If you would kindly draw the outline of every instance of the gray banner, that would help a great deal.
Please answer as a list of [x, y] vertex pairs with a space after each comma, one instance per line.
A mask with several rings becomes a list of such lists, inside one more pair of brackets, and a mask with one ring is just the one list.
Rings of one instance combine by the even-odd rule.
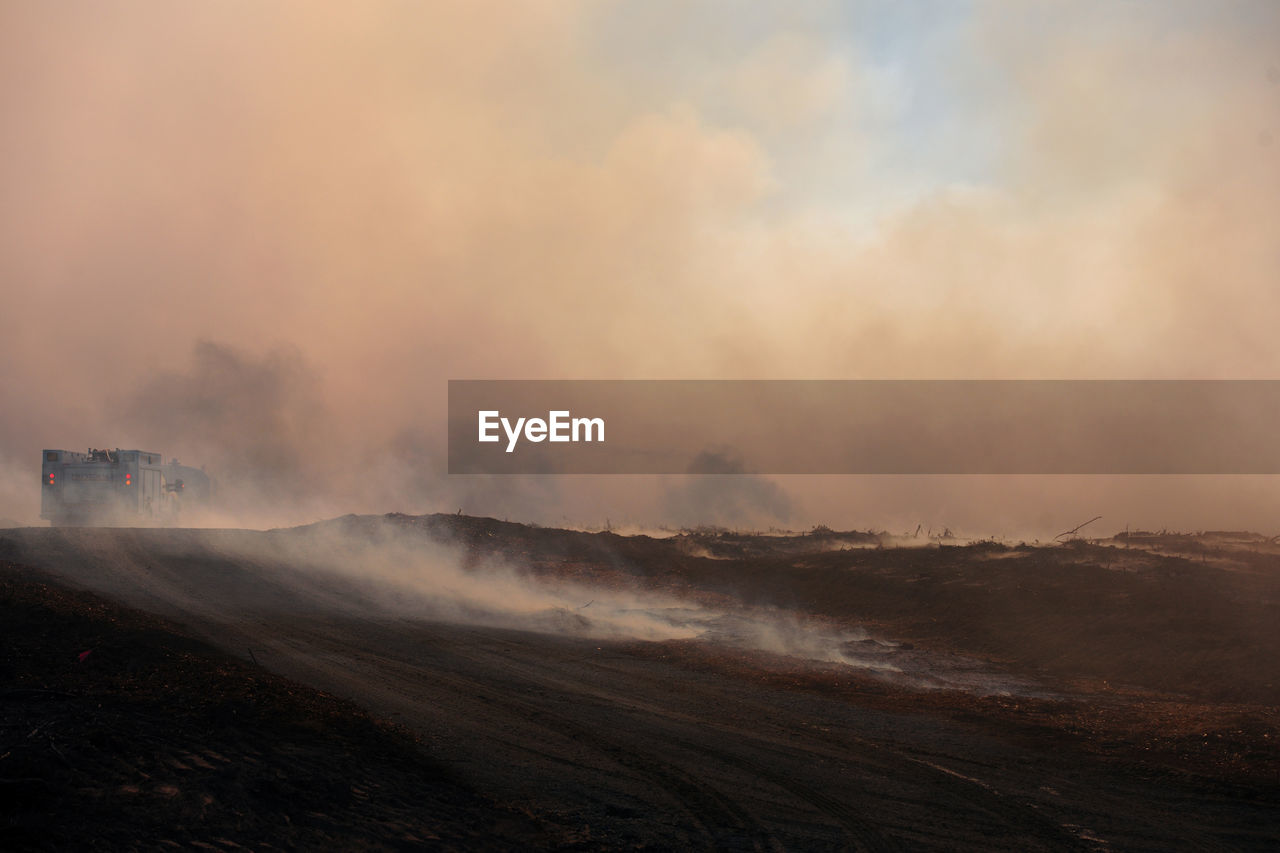
[[1280, 380], [1045, 380], [1023, 381], [805, 380], [801, 381], [641, 380], [454, 380], [449, 382], [449, 472], [462, 474], [1280, 474], [1280, 445], [1275, 430], [1280, 412]]

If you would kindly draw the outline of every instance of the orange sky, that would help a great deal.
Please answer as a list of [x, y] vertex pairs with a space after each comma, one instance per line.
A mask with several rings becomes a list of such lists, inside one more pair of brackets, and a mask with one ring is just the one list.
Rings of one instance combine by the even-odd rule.
[[43, 447], [144, 446], [208, 465], [248, 513], [242, 523], [306, 520], [335, 512], [454, 509], [542, 521], [878, 525], [951, 524], [980, 532], [1057, 532], [1101, 511], [1115, 525], [1271, 528], [1278, 491], [1272, 479], [783, 478], [708, 486], [602, 478], [497, 483], [443, 476], [445, 381], [462, 378], [1277, 378], [1280, 307], [1280, 8], [1272, 3], [797, 3], [540, 3], [185, 4], [87, 2], [7, 5], [0, 12], [0, 517], [35, 521], [37, 452]]

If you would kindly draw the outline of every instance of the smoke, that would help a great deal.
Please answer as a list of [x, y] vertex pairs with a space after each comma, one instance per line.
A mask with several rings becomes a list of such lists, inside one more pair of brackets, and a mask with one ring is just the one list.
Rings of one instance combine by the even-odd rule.
[[313, 525], [266, 531], [192, 530], [47, 529], [14, 531], [2, 538], [5, 555], [55, 573], [73, 583], [162, 614], [225, 643], [229, 637], [271, 626], [275, 636], [287, 634], [290, 625], [346, 619], [377, 624], [389, 619], [478, 626], [598, 639], [692, 642], [709, 651], [761, 652], [790, 659], [785, 666], [836, 665], [918, 688], [964, 689], [979, 692], [1027, 692], [1035, 687], [997, 673], [976, 661], [919, 650], [861, 629], [775, 607], [745, 605], [718, 595], [714, 604], [699, 596], [639, 587], [615, 574], [585, 579], [529, 570], [515, 555], [481, 557], [399, 521], [373, 516], [347, 516]]
[[127, 401], [120, 433], [133, 436], [145, 448], [171, 446], [176, 437], [194, 462], [213, 467], [230, 500], [242, 504], [248, 493], [256, 500], [288, 503], [322, 488], [335, 466], [333, 460], [341, 454], [331, 432], [332, 417], [324, 405], [320, 378], [296, 348], [280, 347], [256, 358], [216, 342], [202, 341], [195, 345], [188, 370], [163, 372], [148, 379]]
[[[972, 512], [1024, 530], [1111, 494], [1105, 515], [1146, 514], [1220, 525], [1224, 492], [1239, 515], [1225, 524], [1266, 527], [1275, 513], [1274, 487], [1190, 480], [1163, 487], [1053, 481], [1028, 508], [1021, 485], [990, 481], [793, 481], [743, 486], [743, 493], [672, 493], [670, 483], [609, 478], [511, 482], [448, 478], [443, 471], [445, 382], [453, 378], [1271, 378], [1280, 373], [1272, 320], [1277, 313], [1280, 104], [1280, 13], [1272, 2], [1124, 4], [944, 4], [928, 13], [874, 0], [853, 4], [799, 3], [743, 17], [719, 4], [361, 4], [354, 8], [98, 3], [8, 4], [0, 13], [0, 389], [0, 465], [30, 482], [40, 448], [143, 444], [203, 465], [241, 497], [241, 523], [260, 525], [353, 511], [463, 509], [546, 522], [749, 522], [770, 517], [863, 526]], [[35, 487], [0, 491], [0, 516], [35, 517]]]
[[264, 539], [245, 540], [248, 549], [225, 552], [236, 559], [284, 567], [302, 577], [329, 574], [353, 581], [361, 595], [379, 610], [407, 617], [601, 637], [632, 637], [657, 640], [695, 637], [700, 631], [696, 620], [686, 615], [685, 603], [675, 597], [630, 589], [619, 585], [604, 586], [553, 578], [537, 578], [516, 564], [494, 557], [475, 564], [459, 548], [436, 542], [378, 519], [341, 519], [329, 523], [269, 533]]
[[714, 605], [652, 589], [639, 589], [619, 579], [581, 581], [545, 574], [535, 575], [516, 562], [490, 554], [478, 563], [458, 547], [440, 542], [386, 519], [350, 517], [310, 526], [254, 535], [221, 552], [237, 562], [261, 566], [276, 579], [314, 590], [318, 578], [339, 577], [353, 583], [356, 594], [327, 595], [324, 606], [359, 611], [363, 600], [370, 608], [363, 616], [392, 614], [400, 617], [599, 638], [657, 641], [692, 640], [714, 649], [726, 648], [777, 655], [803, 665], [836, 665], [919, 689], [958, 689], [984, 694], [1043, 693], [1035, 684], [995, 671], [976, 659], [925, 651], [871, 634], [862, 627], [836, 624], [777, 607], [743, 605], [727, 601]]
[[792, 503], [786, 493], [773, 481], [747, 472], [744, 460], [731, 450], [707, 450], [698, 454], [690, 465], [683, 483], [668, 485], [663, 494], [663, 519], [677, 525], [694, 526], [701, 524], [727, 525], [734, 524], [759, 527], [784, 524], [792, 519]]

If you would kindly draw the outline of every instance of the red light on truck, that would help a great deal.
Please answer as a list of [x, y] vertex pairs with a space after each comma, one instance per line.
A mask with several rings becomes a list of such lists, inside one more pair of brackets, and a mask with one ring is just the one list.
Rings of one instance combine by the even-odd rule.
[[131, 484], [131, 474], [126, 473], [125, 478], [125, 482], [126, 486], [132, 485]]
[[53, 486], [55, 482], [55, 474], [52, 472], [48, 474], [48, 485]]

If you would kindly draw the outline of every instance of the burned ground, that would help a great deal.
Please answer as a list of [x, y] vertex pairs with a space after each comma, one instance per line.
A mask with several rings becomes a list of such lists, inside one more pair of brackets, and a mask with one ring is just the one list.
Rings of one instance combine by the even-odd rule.
[[1235, 540], [1232, 548], [1213, 536], [1165, 536], [1147, 544], [1136, 537], [1048, 546], [1012, 545], [993, 542], [922, 547], [866, 547], [879, 541], [875, 533], [823, 531], [812, 535], [758, 536], [713, 532], [661, 538], [543, 529], [493, 520], [440, 515], [396, 520], [464, 544], [471, 554], [517, 554], [542, 574], [637, 582], [657, 588], [677, 588], [695, 595], [780, 607], [845, 623], [876, 626], [891, 636], [1007, 662], [1016, 669], [1055, 679], [1085, 679], [1121, 688], [1138, 687], [1214, 702], [1280, 703], [1280, 550], [1260, 537]]
[[376, 720], [359, 707], [230, 657], [153, 616], [47, 582], [29, 567], [3, 562], [0, 577], [0, 847], [11, 850], [211, 848], [407, 850], [423, 844], [463, 849], [494, 842], [515, 846], [534, 840], [558, 841], [531, 819], [473, 792], [449, 769], [427, 758], [410, 732]]
[[[463, 516], [350, 517], [283, 531], [14, 531], [0, 545], [11, 559], [41, 566], [59, 580], [162, 613], [220, 652], [154, 628], [153, 617], [130, 613], [121, 652], [64, 621], [73, 617], [101, 626], [106, 605], [82, 593], [37, 586], [64, 609], [31, 610], [31, 592], [8, 594], [26, 613], [14, 647], [36, 662], [5, 674], [22, 682], [3, 701], [11, 740], [46, 764], [47, 781], [23, 791], [36, 802], [9, 819], [27, 842], [71, 812], [117, 847], [131, 830], [158, 841], [214, 837], [316, 848], [337, 839], [372, 847], [439, 843], [509, 849], [524, 847], [782, 849], [1272, 849], [1280, 840], [1280, 728], [1275, 680], [1280, 559], [1265, 539], [1076, 542], [1047, 548], [987, 542], [914, 548], [882, 547], [875, 533], [755, 536], [709, 531], [662, 538], [555, 530]], [[423, 546], [446, 541], [469, 573], [497, 561], [518, 567], [531, 584], [573, 581], [587, 589], [659, 592], [719, 614], [743, 613], [847, 638], [848, 659], [818, 660], [702, 635], [657, 641], [592, 636], [590, 601], [550, 632], [446, 622], [360, 600], [367, 587], [307, 567], [242, 556], [245, 543], [302, 540], [320, 530], [363, 542], [390, 532]], [[899, 667], [862, 666], [863, 659], [978, 673], [973, 683], [926, 683]], [[162, 805], [154, 822], [130, 829], [129, 804], [146, 796]], [[299, 682], [349, 699], [402, 727], [397, 731]], [[156, 719], [179, 721], [172, 743], [155, 748]], [[244, 795], [260, 779], [273, 780], [266, 797]], [[408, 731], [425, 757], [405, 747]]]

